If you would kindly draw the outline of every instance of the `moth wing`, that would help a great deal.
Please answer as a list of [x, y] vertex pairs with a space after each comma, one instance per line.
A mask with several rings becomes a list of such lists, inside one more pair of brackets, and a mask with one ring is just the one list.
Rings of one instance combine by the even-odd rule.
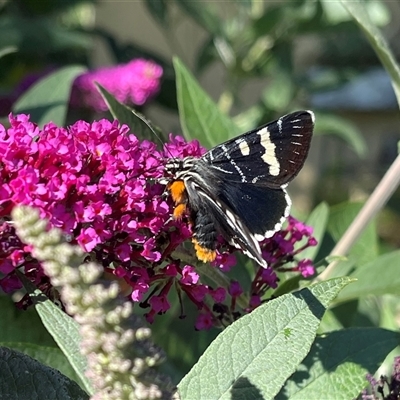
[[251, 234], [259, 241], [270, 237], [282, 228], [282, 225], [289, 215], [291, 205], [291, 201], [285, 189], [281, 188], [273, 189], [263, 186], [248, 184], [233, 184], [229, 181], [221, 182], [219, 198], [241, 221], [243, 225], [247, 226]]
[[314, 127], [314, 114], [310, 111], [299, 111], [284, 116], [276, 120], [228, 141], [212, 149], [202, 157], [211, 168], [227, 174], [231, 182], [251, 183], [272, 188], [278, 188], [284, 186], [295, 177], [302, 167], [308, 154]]
[[222, 235], [227, 242], [243, 251], [247, 255], [255, 260], [264, 268], [268, 267], [266, 261], [262, 258], [260, 246], [257, 237], [251, 233], [248, 227], [230, 207], [221, 200], [217, 199], [212, 196], [198, 184], [192, 181], [188, 181], [186, 186], [189, 194], [189, 198], [191, 202], [191, 209], [193, 203], [199, 205], [211, 215], [213, 215], [216, 231]]

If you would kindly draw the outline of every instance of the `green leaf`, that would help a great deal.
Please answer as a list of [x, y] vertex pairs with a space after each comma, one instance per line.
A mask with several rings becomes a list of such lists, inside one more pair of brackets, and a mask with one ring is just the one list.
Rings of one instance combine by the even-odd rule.
[[197, 23], [201, 26], [208, 32], [212, 33], [213, 35], [217, 35], [221, 34], [222, 30], [221, 28], [222, 24], [221, 20], [214, 10], [212, 6], [212, 2], [198, 2], [191, 0], [176, 0], [179, 7], [191, 17]]
[[230, 326], [215, 339], [197, 363], [177, 386], [183, 399], [195, 398], [202, 399], [258, 398], [272, 399], [308, 353], [313, 341], [321, 319], [326, 309], [341, 289], [351, 281], [347, 278], [339, 278], [317, 284], [297, 292], [279, 297], [259, 307], [250, 314], [244, 316]]
[[89, 51], [92, 42], [89, 34], [67, 27], [66, 21], [62, 24], [58, 22], [54, 15], [48, 16], [37, 16], [33, 17], [25, 8], [25, 15], [14, 13], [2, 13], [0, 21], [0, 48], [11, 46], [17, 47], [21, 55], [32, 58], [33, 63], [39, 55], [41, 60], [50, 60], [50, 54], [53, 58], [56, 52], [61, 57], [63, 52], [80, 51]]
[[302, 259], [308, 258], [314, 260], [317, 254], [322, 242], [326, 229], [328, 221], [329, 213], [329, 207], [326, 202], [322, 202], [312, 211], [306, 222], [306, 225], [313, 227], [313, 237], [317, 240], [318, 244], [316, 246], [307, 248], [300, 253]]
[[379, 305], [381, 306], [380, 313], [379, 318], [380, 316], [379, 327], [387, 329], [394, 330], [398, 329], [398, 325], [397, 318], [399, 307], [399, 303], [400, 297], [398, 292], [394, 295], [387, 295], [383, 296], [379, 299], [380, 301]]
[[334, 271], [332, 271], [332, 276], [330, 277], [349, 276], [356, 268], [356, 264], [359, 260], [358, 261], [357, 256], [351, 255], [347, 257], [337, 257], [339, 258], [331, 257], [327, 256], [325, 260], [326, 262], [325, 267], [330, 264], [330, 262], [336, 261], [338, 263], [336, 263]]
[[394, 91], [396, 95], [399, 106], [400, 106], [400, 68], [396, 61], [396, 59], [390, 49], [385, 39], [379, 30], [371, 21], [366, 11], [364, 1], [353, 1], [341, 0], [342, 4], [352, 16], [364, 33], [391, 78]]
[[0, 326], [0, 342], [4, 343], [13, 341], [16, 342], [25, 342], [32, 343], [37, 345], [50, 346], [56, 347], [56, 344], [43, 325], [34, 308], [30, 308], [27, 310], [18, 310], [15, 305], [9, 297], [4, 296], [0, 296], [0, 307], [1, 311]]
[[88, 393], [92, 394], [93, 390], [90, 383], [85, 374], [87, 364], [86, 359], [80, 352], [79, 346], [81, 339], [79, 332], [79, 326], [75, 320], [67, 315], [44, 295], [40, 290], [36, 289], [32, 283], [22, 274], [18, 274], [24, 286], [30, 295], [37, 311], [44, 325], [66, 357], [81, 381]]
[[46, 365], [59, 370], [71, 379], [75, 381], [79, 379], [73, 370], [65, 356], [57, 346], [52, 337], [47, 331], [43, 325], [36, 311], [33, 307], [26, 310], [18, 310], [9, 297], [0, 296], [0, 307], [1, 311], [0, 326], [0, 345], [17, 350], [34, 358]]
[[163, 27], [168, 28], [168, 9], [166, 0], [145, 0], [145, 4], [149, 12], [155, 20], [159, 22]]
[[41, 364], [32, 358], [19, 352], [4, 347], [0, 347], [0, 398], [9, 399], [32, 399], [51, 400], [55, 399], [62, 400], [67, 400], [74, 399], [79, 400], [89, 399], [89, 397], [77, 384], [66, 377], [56, 370]]
[[334, 135], [340, 138], [346, 142], [354, 151], [359, 157], [365, 157], [367, 153], [367, 148], [365, 140], [359, 131], [357, 127], [345, 119], [340, 117], [321, 113], [316, 113], [316, 123], [315, 130], [319, 135], [324, 134]]
[[214, 101], [206, 94], [192, 75], [178, 58], [173, 59], [177, 82], [177, 90], [178, 104], [181, 124], [184, 135], [187, 140], [198, 139], [205, 147], [210, 148], [238, 134], [238, 129], [228, 116], [220, 112]]
[[78, 383], [81, 382], [79, 378], [60, 349], [54, 347], [40, 346], [28, 343], [16, 342], [0, 342], [0, 346], [3, 346], [20, 352], [33, 358], [39, 362], [50, 367], [60, 371], [64, 375], [70, 379]]
[[65, 122], [69, 101], [72, 84], [76, 77], [86, 70], [80, 66], [69, 66], [60, 69], [40, 80], [22, 95], [13, 106], [12, 113], [22, 113], [31, 115], [31, 121], [37, 122], [40, 127], [51, 121], [59, 126], [63, 126]]
[[344, 327], [343, 326], [332, 310], [333, 309], [328, 309], [324, 315], [317, 333], [324, 333], [332, 331], [336, 331], [341, 329]]
[[79, 377], [88, 393], [92, 394], [93, 392], [91, 385], [85, 374], [87, 364], [86, 359], [80, 352], [79, 346], [81, 339], [79, 332], [79, 325], [70, 317], [57, 307], [54, 303], [47, 299], [36, 303], [35, 306], [43, 323], [58, 345], [67, 358], [76, 373]]
[[355, 283], [342, 291], [337, 299], [339, 301], [346, 301], [360, 297], [370, 295], [399, 294], [400, 282], [399, 266], [400, 254], [400, 249], [380, 256], [367, 263], [356, 268], [354, 272], [350, 274], [351, 278], [358, 279]]
[[95, 83], [97, 87], [108, 107], [113, 117], [121, 123], [129, 126], [131, 130], [140, 141], [146, 139], [154, 142], [156, 138], [160, 139], [165, 139], [165, 135], [162, 134], [161, 130], [157, 128], [148, 121], [144, 115], [125, 105], [116, 100], [114, 96], [98, 83]]
[[357, 398], [359, 394], [367, 385], [366, 374], [375, 372], [387, 356], [400, 342], [400, 333], [377, 328], [356, 328], [332, 332], [317, 338], [312, 347], [310, 352], [303, 362], [289, 380], [276, 398], [280, 400], [289, 399], [294, 400], [327, 398], [344, 400]]
[[371, 296], [364, 297], [352, 300], [345, 303], [333, 304], [331, 308], [334, 315], [343, 327], [349, 328], [354, 327], [377, 327], [380, 319], [380, 307], [375, 297]]
[[[342, 236], [361, 209], [364, 204], [358, 203], [342, 203], [331, 208], [330, 216], [328, 224], [328, 230], [335, 241], [338, 241]], [[354, 257], [358, 265], [362, 265], [377, 257], [378, 253], [378, 241], [375, 222], [373, 220], [365, 229], [360, 237], [350, 250], [349, 255]]]
[[279, 27], [277, 26], [284, 21], [285, 5], [281, 5], [271, 4], [271, 6], [267, 7], [263, 15], [256, 19], [255, 19], [250, 28], [254, 40], [260, 37], [265, 35], [269, 35], [274, 36], [274, 31]]

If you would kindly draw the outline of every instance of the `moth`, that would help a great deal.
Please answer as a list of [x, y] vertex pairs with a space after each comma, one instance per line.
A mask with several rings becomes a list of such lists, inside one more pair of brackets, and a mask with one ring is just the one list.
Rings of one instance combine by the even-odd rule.
[[187, 213], [193, 230], [192, 239], [198, 260], [206, 262], [214, 261], [216, 257], [217, 239], [219, 234], [230, 244], [241, 250], [263, 267], [267, 268], [267, 263], [263, 258], [259, 242], [279, 231], [289, 214], [291, 201], [286, 191], [287, 184], [296, 176], [303, 166], [309, 150], [314, 127], [314, 114], [310, 111], [296, 111], [214, 147], [201, 157], [186, 157], [182, 159], [172, 159], [167, 162], [165, 169], [165, 183], [175, 205], [173, 217], [178, 219]]

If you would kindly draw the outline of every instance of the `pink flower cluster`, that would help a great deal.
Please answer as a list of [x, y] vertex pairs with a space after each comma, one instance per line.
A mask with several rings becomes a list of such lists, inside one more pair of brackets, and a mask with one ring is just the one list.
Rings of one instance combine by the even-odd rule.
[[75, 107], [84, 107], [91, 108], [97, 111], [105, 111], [109, 109], [95, 86], [95, 82], [97, 82], [113, 95], [120, 102], [126, 104], [142, 105], [159, 92], [161, 78], [163, 73], [162, 67], [152, 61], [143, 59], [134, 59], [128, 63], [110, 67], [104, 67], [81, 75], [75, 80], [72, 91], [71, 98], [71, 105]]
[[[171, 220], [172, 206], [170, 199], [164, 196], [165, 187], [157, 182], [162, 175], [167, 157], [201, 156], [204, 152], [197, 141], [187, 143], [180, 137], [171, 136], [163, 151], [158, 151], [154, 143], [147, 141], [139, 142], [127, 126], [105, 120], [91, 123], [79, 121], [66, 129], [50, 123], [40, 129], [24, 115], [10, 116], [10, 127], [7, 129], [0, 125], [0, 288], [9, 293], [21, 287], [14, 270], [19, 269], [43, 291], [52, 297], [55, 292], [42, 270], [40, 263], [31, 256], [30, 249], [19, 240], [10, 221], [10, 212], [17, 203], [39, 208], [42, 217], [49, 220], [51, 226], [61, 228], [73, 244], [77, 244], [110, 273], [124, 282], [133, 301], [148, 309], [147, 318], [151, 323], [157, 314], [164, 314], [170, 307], [168, 296], [171, 289], [177, 290], [180, 299], [184, 294], [198, 307], [199, 315], [196, 327], [202, 330], [240, 316], [236, 304], [242, 290], [238, 282], [232, 282], [229, 290], [204, 284], [194, 266], [177, 259], [173, 254], [192, 234], [186, 220], [177, 221]], [[277, 287], [276, 270], [288, 269], [287, 262], [292, 262], [302, 248], [315, 244], [311, 229], [291, 218], [286, 229], [263, 243], [264, 255], [272, 267], [259, 270], [252, 285], [247, 312], [260, 304], [267, 289]], [[225, 252], [219, 253], [213, 266], [227, 272], [236, 263], [235, 249], [225, 245]], [[307, 276], [314, 271], [311, 262], [303, 259], [290, 269]], [[29, 302], [27, 296], [19, 305], [25, 307]], [[305, 244], [296, 247], [300, 241]], [[215, 308], [208, 307], [211, 302]]]
[[[97, 82], [111, 93], [119, 101], [125, 104], [130, 104], [139, 106], [143, 105], [157, 94], [160, 88], [163, 71], [161, 66], [152, 61], [138, 58], [140, 59], [134, 59], [127, 63], [109, 67], [105, 67], [82, 74], [75, 80], [71, 94], [70, 105], [75, 108], [89, 108], [99, 112], [106, 111], [108, 108], [102, 97], [95, 86], [95, 82]], [[0, 96], [0, 116], [5, 116], [9, 113], [14, 102], [27, 90], [40, 79], [44, 77], [56, 69], [51, 66], [41, 71], [26, 75], [10, 94]]]

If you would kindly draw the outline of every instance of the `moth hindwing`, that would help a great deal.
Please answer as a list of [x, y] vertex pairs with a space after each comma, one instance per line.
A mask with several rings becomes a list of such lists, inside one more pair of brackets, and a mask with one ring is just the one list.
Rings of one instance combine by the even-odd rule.
[[281, 228], [283, 223], [289, 214], [291, 202], [285, 189], [288, 183], [295, 177], [302, 167], [309, 151], [314, 125], [314, 114], [310, 111], [296, 111], [215, 147], [199, 158], [187, 157], [182, 160], [170, 160], [166, 166], [166, 174], [169, 178], [168, 188], [176, 207], [173, 215], [178, 219], [187, 211], [192, 225], [194, 242], [197, 256], [201, 261], [212, 261], [216, 258], [217, 236], [222, 235], [227, 242], [240, 249], [254, 259], [263, 267], [267, 267], [267, 262], [263, 259], [259, 241], [270, 237]]

